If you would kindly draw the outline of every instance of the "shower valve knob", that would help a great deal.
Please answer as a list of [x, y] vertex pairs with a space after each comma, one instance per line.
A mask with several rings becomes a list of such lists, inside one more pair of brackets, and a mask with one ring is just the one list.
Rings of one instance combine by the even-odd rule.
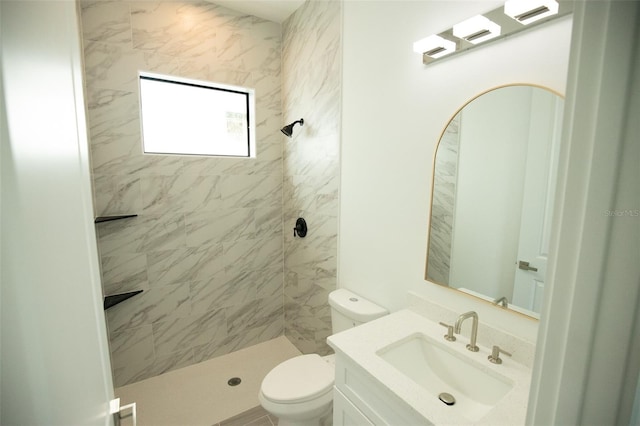
[[294, 237], [299, 236], [300, 238], [304, 238], [306, 236], [307, 232], [307, 226], [306, 221], [302, 218], [298, 218], [296, 222], [296, 224], [294, 228]]

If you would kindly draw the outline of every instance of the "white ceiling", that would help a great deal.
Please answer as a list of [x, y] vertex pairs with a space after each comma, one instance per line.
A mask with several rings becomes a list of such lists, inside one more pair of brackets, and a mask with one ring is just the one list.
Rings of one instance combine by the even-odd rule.
[[214, 3], [234, 10], [275, 22], [281, 23], [287, 18], [299, 7], [303, 4], [305, 0], [209, 0]]

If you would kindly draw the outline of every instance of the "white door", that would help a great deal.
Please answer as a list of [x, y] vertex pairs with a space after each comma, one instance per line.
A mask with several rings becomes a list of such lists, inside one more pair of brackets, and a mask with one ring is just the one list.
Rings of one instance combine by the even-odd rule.
[[0, 123], [1, 139], [1, 261], [2, 267], [1, 320], [1, 425], [108, 425], [113, 423], [109, 414], [109, 400], [113, 398], [113, 391], [101, 291], [90, 182], [89, 159], [83, 97], [80, 46], [75, 1], [21, 1], [1, 0], [0, 5], [2, 74]]
[[539, 314], [543, 302], [544, 280], [546, 274], [554, 196], [555, 192], [563, 106], [563, 101], [550, 92], [535, 90], [532, 97], [531, 122], [528, 147], [521, 221], [519, 237], [518, 256], [516, 260], [513, 299], [511, 303]]

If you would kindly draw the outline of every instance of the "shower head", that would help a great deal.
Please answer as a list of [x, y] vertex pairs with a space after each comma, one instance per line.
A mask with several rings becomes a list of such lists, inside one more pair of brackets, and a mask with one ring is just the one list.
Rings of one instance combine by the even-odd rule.
[[293, 128], [295, 124], [300, 123], [301, 126], [304, 125], [304, 121], [301, 117], [301, 119], [294, 122], [281, 128], [281, 132], [291, 139], [292, 136]]

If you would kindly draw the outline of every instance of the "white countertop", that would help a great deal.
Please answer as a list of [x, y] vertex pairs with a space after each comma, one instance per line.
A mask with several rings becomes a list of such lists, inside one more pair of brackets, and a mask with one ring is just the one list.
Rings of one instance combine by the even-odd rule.
[[[391, 392], [405, 402], [408, 410], [413, 411], [435, 425], [465, 425], [469, 424], [498, 425], [524, 425], [532, 370], [512, 360], [507, 355], [502, 355], [503, 363], [497, 366], [486, 360], [492, 349], [481, 346], [479, 352], [472, 353], [466, 349], [467, 337], [458, 335], [457, 342], [446, 342], [442, 336], [447, 332], [442, 326], [408, 309], [405, 309], [346, 331], [328, 337], [328, 344], [335, 350], [338, 357], [343, 356], [360, 366], [379, 383], [384, 390]], [[400, 372], [375, 353], [393, 343], [408, 338], [417, 333], [421, 333], [436, 339], [442, 339], [448, 350], [469, 358], [472, 363], [484, 371], [507, 377], [513, 384], [513, 388], [483, 417], [473, 422], [429, 394], [424, 388]]]

